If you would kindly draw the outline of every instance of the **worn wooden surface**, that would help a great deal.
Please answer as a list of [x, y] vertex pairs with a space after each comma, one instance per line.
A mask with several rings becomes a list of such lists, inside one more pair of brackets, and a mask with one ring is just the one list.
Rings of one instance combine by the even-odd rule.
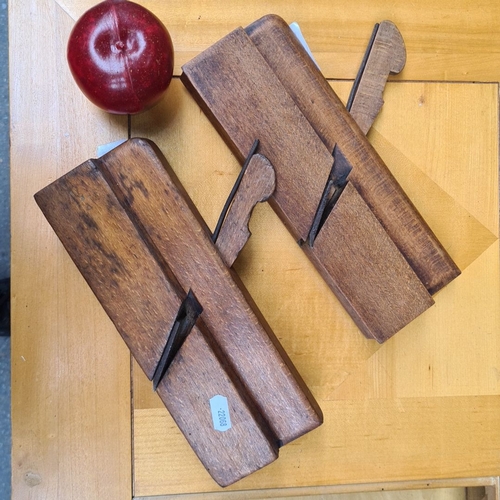
[[[234, 265], [324, 409], [326, 418], [317, 441], [301, 440], [274, 463], [237, 487], [257, 497], [268, 484], [273, 495], [301, 494], [291, 486], [305, 487], [306, 495], [377, 488], [372, 482], [391, 481], [391, 489], [436, 486], [462, 484], [461, 476], [498, 475], [500, 392], [498, 229], [498, 84], [467, 84], [500, 80], [496, 54], [500, 46], [499, 2], [442, 1], [404, 2], [342, 1], [310, 5], [306, 2], [233, 2], [230, 9], [220, 2], [143, 0], [168, 25], [176, 47], [176, 69], [236, 27], [245, 26], [271, 11], [298, 22], [328, 78], [354, 78], [374, 22], [391, 18], [403, 32], [408, 52], [406, 68], [386, 90], [384, 107], [368, 137], [463, 272], [460, 277], [436, 295], [436, 305], [417, 322], [381, 346], [362, 337], [269, 208], [258, 205], [251, 226], [253, 236]], [[13, 499], [65, 498], [70, 499], [131, 498], [132, 479], [136, 496], [217, 490], [140, 370], [134, 369], [133, 431], [131, 435], [129, 357], [127, 348], [33, 202], [33, 193], [94, 154], [96, 145], [127, 136], [126, 119], [110, 117], [92, 108], [74, 85], [64, 62], [65, 42], [75, 20], [94, 0], [42, 0], [9, 3], [10, 26], [13, 328], [12, 345]], [[177, 80], [159, 106], [133, 120], [133, 134], [153, 138], [161, 147], [212, 229], [240, 166]], [[336, 92], [345, 99], [352, 83], [333, 82]]]
[[[437, 304], [383, 345], [365, 340], [269, 206], [257, 206], [251, 224], [252, 236], [234, 266], [325, 410], [325, 424], [314, 433], [321, 434], [310, 449], [308, 437], [281, 449], [280, 460], [233, 487], [231, 491], [259, 488], [355, 483], [388, 480], [474, 476], [486, 468], [494, 472], [500, 437], [494, 429], [498, 425], [497, 396], [500, 392], [496, 371], [500, 365], [496, 334], [500, 320], [497, 304], [500, 297], [498, 279], [497, 112], [498, 86], [425, 83], [389, 83], [384, 106], [369, 135], [390, 168], [464, 273], [434, 297]], [[182, 84], [176, 80], [169, 100], [148, 114], [134, 118], [133, 132], [153, 138], [171, 155], [169, 159], [210, 227], [214, 227], [221, 207], [241, 167]], [[169, 492], [214, 491], [209, 481], [203, 480], [195, 456], [183, 455], [182, 465], [174, 459], [181, 453], [182, 439], [139, 371], [134, 370], [135, 490], [138, 496]], [[347, 98], [352, 82], [333, 84], [338, 95]], [[170, 117], [168, 128], [157, 131], [152, 123]], [[201, 138], [200, 149], [192, 149], [189, 132]], [[464, 434], [479, 437], [480, 443], [455, 439]], [[169, 437], [170, 448], [157, 440], [158, 431]], [[199, 477], [195, 488], [178, 477]], [[433, 147], [436, 142], [448, 153], [437, 155]], [[219, 159], [206, 163], [207, 149]], [[459, 127], [446, 126], [450, 114]], [[406, 122], [408, 114], [414, 117], [412, 127]], [[474, 169], [469, 158], [483, 167]], [[455, 167], [442, 169], [450, 160]], [[481, 131], [471, 137], [470, 128]], [[176, 464], [174, 472], [164, 464]], [[186, 162], [199, 168], [186, 169]], [[467, 457], [466, 473], [461, 466]], [[420, 131], [416, 141], [414, 127]], [[470, 333], [476, 340], [472, 347]]]
[[276, 15], [259, 20], [246, 29], [256, 46], [296, 104], [331, 151], [335, 143], [353, 169], [348, 177], [410, 264], [412, 268], [431, 294], [437, 292], [459, 274], [459, 270], [406, 195], [380, 157], [364, 138], [364, 134], [315, 66], [284, 21]]
[[[159, 151], [151, 160], [150, 147], [145, 146], [143, 140], [131, 143], [131, 153], [136, 158], [134, 172], [122, 169], [118, 149], [115, 156], [111, 152], [105, 164], [107, 174], [123, 197], [133, 220], [138, 220], [153, 245], [165, 261], [183, 289], [191, 289], [203, 308], [202, 318], [250, 396], [280, 442], [286, 444], [318, 426], [322, 420], [321, 411], [264, 319], [236, 275], [231, 273], [211, 241], [209, 232], [192, 201], [182, 197], [183, 188], [171, 174], [165, 173], [165, 168], [170, 169]], [[158, 225], [158, 213], [162, 214], [162, 225]], [[138, 184], [136, 176], [142, 181]]]
[[[422, 219], [408, 202], [404, 211], [398, 199], [392, 200], [382, 182], [376, 182], [377, 201], [381, 208], [375, 214], [385, 211], [386, 217], [380, 222], [372, 214], [354, 188], [341, 198], [342, 212], [349, 219], [342, 221], [337, 216], [328, 226], [328, 237], [322, 237], [319, 249], [308, 241], [308, 235], [333, 164], [332, 156], [312, 127], [310, 113], [302, 114], [300, 108], [306, 103], [315, 102], [310, 108], [316, 115], [327, 106], [322, 103], [330, 98], [340, 101], [328, 86], [329, 93], [321, 93], [321, 84], [329, 85], [321, 76], [301, 71], [303, 67], [313, 66], [313, 62], [305, 55], [296, 57], [286, 38], [292, 32], [283, 30], [282, 19], [272, 16], [259, 21], [248, 30], [249, 35], [242, 29], [237, 29], [184, 66], [183, 82], [229, 145], [241, 156], [254, 138], [261, 138], [260, 149], [269, 159], [276, 172], [276, 189], [270, 201], [294, 238], [311, 258], [317, 269], [347, 309], [364, 335], [384, 342], [434, 303], [420, 280], [404, 259], [413, 262], [403, 250], [409, 247], [418, 255], [420, 267], [426, 266], [426, 273], [432, 275], [439, 266], [439, 259], [435, 258], [435, 247], [441, 247], [425, 224], [415, 224]], [[354, 169], [363, 163], [363, 168], [374, 171], [376, 167], [362, 151], [371, 147], [360, 131], [362, 142], [350, 145], [350, 150], [358, 152]], [[405, 227], [404, 248], [397, 247], [399, 240], [393, 241], [385, 223], [388, 218], [399, 227]], [[341, 117], [328, 113], [331, 130], [350, 129], [349, 123], [340, 124], [348, 114], [345, 110]], [[311, 96], [310, 90], [316, 82], [320, 90]], [[372, 266], [369, 280], [366, 265]], [[362, 186], [361, 196], [368, 189]], [[274, 53], [283, 55], [274, 59]], [[369, 229], [368, 219], [374, 227]], [[283, 72], [290, 83], [285, 82]]]
[[[243, 159], [255, 139], [260, 139], [259, 151], [268, 158], [276, 171], [277, 183], [273, 198], [277, 211], [296, 241], [306, 240], [316, 211], [317, 205], [334, 160], [306, 119], [299, 111], [277, 78], [269, 72], [269, 68], [242, 28], [234, 31], [184, 67], [182, 81], [190, 89], [202, 108], [212, 119], [214, 124], [238, 157]], [[234, 119], [231, 115], [230, 108], [235, 110]], [[298, 141], [305, 146], [297, 147]], [[284, 164], [289, 168], [281, 168]]]
[[88, 283], [96, 295], [147, 376], [151, 380], [162, 351], [163, 347], [182, 299], [178, 290], [152, 255], [141, 235], [124, 211], [94, 162], [90, 160], [34, 195], [37, 203]]
[[415, 274], [383, 229], [351, 183], [348, 183], [319, 234], [313, 247], [303, 246], [304, 250], [364, 334], [369, 337], [383, 343], [429, 308], [434, 302], [421, 282], [415, 278]]
[[[90, 160], [36, 194], [36, 200], [47, 218], [146, 374], [151, 379], [184, 294], [191, 288], [204, 309], [200, 321], [207, 321], [211, 332], [201, 325], [203, 335], [197, 330], [188, 337], [173, 367], [159, 387], [159, 394], [175, 420], [209, 472], [220, 485], [226, 486], [277, 459], [277, 444], [290, 442], [321, 423], [320, 410], [301, 391], [302, 382], [294, 379], [294, 370], [267, 336], [236, 285], [226, 291], [232, 281], [224, 263], [218, 261], [205, 224], [194, 216], [183, 215], [195, 208], [181, 198], [183, 192], [169, 176], [158, 157], [161, 153], [143, 140], [131, 140], [98, 160]], [[225, 434], [214, 430], [208, 407], [208, 400], [219, 393], [228, 398], [233, 422], [232, 428]], [[249, 215], [245, 216], [258, 200], [248, 198], [244, 184], [234, 201], [238, 205], [230, 213], [233, 224], [247, 226]], [[254, 168], [273, 173], [272, 167], [262, 156], [255, 156], [250, 162], [246, 183], [250, 182]], [[234, 260], [237, 251], [229, 245], [222, 249], [225, 261]], [[260, 176], [264, 187], [264, 198], [270, 195], [269, 187], [268, 176]], [[178, 264], [173, 260], [182, 254], [187, 259]], [[191, 268], [187, 278], [180, 266]], [[237, 208], [242, 201], [243, 210]]]
[[350, 113], [364, 134], [367, 134], [383, 106], [383, 93], [387, 80], [391, 74], [395, 75], [402, 71], [406, 63], [406, 50], [403, 38], [397, 27], [393, 22], [385, 20], [381, 22], [378, 28], [362, 74], [351, 106]]
[[252, 156], [242, 178], [235, 197], [224, 220], [216, 242], [217, 247], [227, 266], [231, 267], [251, 235], [248, 225], [252, 211], [256, 204], [267, 200], [274, 193], [276, 181], [274, 169], [268, 160], [264, 156], [256, 154]]
[[[135, 174], [134, 151], [141, 147], [130, 142], [97, 161], [89, 160], [36, 194], [37, 202], [73, 260], [111, 319], [145, 374], [151, 379], [179, 308], [185, 294], [165, 260], [156, 256], [156, 251], [148, 242], [148, 234], [140, 230], [140, 219], [131, 220], [120, 199], [128, 194], [113, 192], [113, 182], [108, 178], [107, 167], [108, 160], [128, 171], [137, 186], [145, 181], [139, 172]], [[277, 439], [273, 434], [213, 339], [201, 318], [185, 342], [158, 388], [158, 393], [186, 438], [212, 477], [222, 486], [227, 486], [277, 459]], [[229, 399], [232, 427], [225, 432], [214, 430], [209, 408], [209, 399], [219, 394]], [[154, 152], [148, 147], [141, 159], [147, 163], [149, 152], [154, 162]], [[157, 216], [156, 222], [162, 231], [166, 230], [161, 218]], [[270, 357], [266, 355], [262, 357], [262, 364]]]

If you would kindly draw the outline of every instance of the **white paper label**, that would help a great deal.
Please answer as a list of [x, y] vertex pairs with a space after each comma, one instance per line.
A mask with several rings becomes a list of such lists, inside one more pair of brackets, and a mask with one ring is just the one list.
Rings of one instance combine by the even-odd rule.
[[216, 395], [210, 399], [210, 405], [214, 429], [223, 432], [229, 430], [231, 427], [231, 421], [229, 411], [228, 402], [226, 397], [220, 395]]

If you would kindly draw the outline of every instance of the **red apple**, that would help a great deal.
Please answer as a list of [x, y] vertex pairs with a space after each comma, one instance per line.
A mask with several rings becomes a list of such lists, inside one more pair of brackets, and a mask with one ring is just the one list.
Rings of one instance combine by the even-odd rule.
[[160, 20], [148, 10], [133, 2], [126, 0], [105, 0], [84, 13], [71, 32], [67, 49], [67, 57], [70, 69], [77, 84], [91, 102], [110, 113], [123, 114], [133, 114], [141, 112], [155, 104], [161, 97], [170, 83], [173, 72], [173, 47], [169, 33]]

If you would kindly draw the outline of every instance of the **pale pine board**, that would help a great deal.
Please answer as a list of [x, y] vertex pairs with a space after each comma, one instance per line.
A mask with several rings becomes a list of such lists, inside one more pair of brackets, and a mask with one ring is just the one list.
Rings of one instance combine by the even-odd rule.
[[[277, 461], [225, 490], [238, 491], [260, 489], [371, 483], [374, 479], [379, 482], [422, 479], [429, 476], [429, 460], [433, 463], [432, 478], [473, 477], [487, 471], [492, 475], [498, 475], [498, 426], [500, 422], [500, 399], [496, 397], [470, 397], [460, 398], [447, 397], [441, 398], [375, 399], [352, 401], [327, 401], [322, 403], [326, 418], [322, 427], [283, 448]], [[149, 430], [136, 436], [134, 442], [136, 454], [135, 466], [136, 470], [135, 490], [136, 496], [220, 491], [185, 444], [182, 436], [174, 433], [170, 419], [161, 409], [135, 411], [135, 424]]]
[[[251, 224], [253, 235], [234, 266], [326, 413], [323, 427], [282, 449], [277, 463], [235, 485], [235, 489], [276, 487], [469, 476], [486, 469], [492, 474], [499, 474], [498, 459], [500, 414], [495, 413], [500, 401], [500, 316], [497, 305], [500, 301], [498, 233], [498, 208], [497, 85], [392, 83], [385, 93], [386, 104], [369, 137], [463, 271], [461, 276], [436, 296], [436, 305], [383, 345], [364, 339], [268, 205], [258, 206]], [[167, 99], [156, 109], [133, 120], [133, 134], [152, 137], [164, 152], [211, 228], [240, 167], [180, 82], [174, 80]], [[215, 489], [143, 376], [134, 369], [134, 481], [136, 496]], [[351, 84], [337, 82], [333, 85], [344, 98]], [[470, 435], [470, 441], [459, 446], [457, 436]], [[465, 190], [461, 182], [474, 186]]]
[[123, 342], [34, 202], [33, 194], [44, 186], [92, 155], [99, 143], [115, 140], [126, 131], [126, 119], [111, 117], [92, 108], [73, 83], [65, 62], [65, 44], [73, 21], [51, 0], [41, 0], [34, 3], [12, 2], [9, 7], [10, 41], [12, 270], [12, 498], [17, 500], [58, 498], [72, 500], [131, 497], [130, 404], [129, 354]]
[[[333, 2], [270, 2], [266, 0], [257, 0], [250, 2], [243, 0], [232, 1], [230, 8], [223, 2], [216, 0], [173, 1], [141, 0], [141, 4], [153, 11], [165, 24], [170, 31], [176, 52], [175, 74], [179, 75], [183, 64], [238, 26], [245, 26], [266, 14], [272, 13], [280, 15], [288, 22], [298, 22], [324, 74], [329, 78], [354, 78], [374, 24], [385, 19], [395, 22], [401, 31], [410, 55], [406, 68], [398, 78], [408, 80], [485, 81], [500, 81], [500, 68], [495, 62], [500, 52], [500, 3], [489, 1], [478, 4], [469, 0], [425, 0], [417, 2], [403, 2], [360, 0], [340, 0]], [[92, 0], [57, 0], [63, 9], [75, 20], [86, 10], [96, 3]]]
[[[9, 2], [10, 43], [11, 118], [13, 331], [12, 350], [13, 498], [131, 498], [129, 356], [124, 345], [35, 206], [31, 194], [94, 154], [96, 145], [126, 136], [126, 120], [100, 113], [87, 102], [71, 80], [64, 59], [66, 40], [74, 20], [87, 8], [96, 3], [92, 0], [44, 0], [36, 2]], [[311, 3], [231, 2], [231, 9], [219, 2], [141, 1], [157, 13], [171, 30], [176, 50], [176, 68], [236, 26], [248, 24], [264, 13], [276, 12], [290, 21], [298, 19], [325, 73], [331, 77], [353, 78], [374, 22], [383, 18], [393, 19], [403, 31], [410, 57], [401, 79], [437, 79], [475, 81], [498, 81], [499, 3], [490, 1], [480, 5], [466, 1], [404, 3], [364, 1]], [[417, 361], [412, 343], [381, 351], [350, 330], [348, 316], [337, 309], [328, 291], [300, 256], [272, 212], [262, 206], [253, 224], [255, 236], [237, 264], [241, 273], [245, 268], [250, 288], [252, 275], [273, 276], [276, 272], [287, 286], [295, 286], [304, 310], [318, 312], [338, 333], [325, 335], [324, 341], [334, 340], [339, 354], [325, 353], [329, 372], [318, 375], [310, 366], [317, 357], [316, 333], [324, 333], [319, 320], [311, 325], [312, 338], [296, 320], [303, 310], [294, 299], [284, 304], [275, 293], [283, 286], [266, 279], [251, 291], [276, 325], [293, 320], [293, 329], [278, 332], [314, 391], [330, 398], [360, 398], [361, 409], [370, 410], [362, 398], [398, 397], [445, 392], [448, 382], [456, 395], [479, 390], [481, 394], [498, 394], [498, 367], [490, 352], [498, 352], [498, 327], [486, 332], [469, 319], [472, 329], [462, 329], [459, 315], [452, 324], [476, 340], [471, 363], [464, 350], [465, 335], [459, 343], [458, 365], [449, 374], [438, 356], [433, 367], [438, 369], [437, 386], [429, 376], [413, 387], [430, 353], [424, 349]], [[465, 398], [449, 412], [453, 425], [439, 438], [424, 448], [445, 463], [432, 471], [431, 476], [445, 474], [453, 459], [468, 460], [471, 451], [475, 467], [452, 470], [455, 475], [485, 475], [491, 472], [491, 452], [482, 455], [485, 437], [493, 421], [492, 443], [486, 442], [487, 450], [497, 449], [498, 409], [491, 410], [491, 397]], [[451, 253], [466, 264], [468, 276], [478, 268], [487, 276], [477, 274], [467, 296], [483, 321], [481, 300], [497, 273], [498, 250], [491, 246], [486, 260], [476, 257], [495, 240], [497, 211], [484, 214], [448, 195], [447, 210], [461, 220], [460, 229], [475, 236], [473, 246], [450, 248]], [[207, 181], [217, 187], [215, 202], [202, 205], [207, 218], [213, 220], [238, 168], [232, 159], [216, 168], [212, 181], [203, 177], [203, 169], [225, 146], [206, 128], [205, 138], [177, 131], [181, 145], [188, 141], [201, 168], [190, 189], [201, 201]], [[147, 488], [165, 491], [165, 483], [179, 481], [183, 489], [202, 489], [207, 476], [196, 461], [194, 475], [175, 469], [165, 475], [166, 463], [176, 464], [191, 452], [178, 431], [168, 431], [169, 443], [178, 440], [181, 452], [153, 457], [161, 467]], [[383, 142], [385, 161], [402, 159], [422, 170], [419, 153], [415, 156], [377, 126], [371, 140]], [[472, 116], [476, 103], [488, 113], [492, 129], [487, 148], [482, 132], [479, 152], [469, 153], [482, 165], [489, 164], [482, 155], [488, 151], [496, 160], [496, 103], [469, 101]], [[460, 453], [456, 445], [449, 459], [443, 456], [454, 430], [459, 437], [476, 432], [480, 440]], [[162, 107], [153, 112], [158, 126], [166, 126], [169, 138], [175, 135], [172, 128], [180, 120], [204, 120], [197, 112], [187, 116], [161, 116]], [[287, 253], [270, 254], [261, 250], [262, 234], [271, 236]], [[456, 349], [452, 340], [437, 343], [430, 330], [426, 335], [426, 350]], [[469, 420], [479, 414], [487, 425], [486, 430], [461, 426], [463, 411]], [[142, 436], [160, 441], [166, 414], [162, 409], [159, 435], [153, 422]], [[408, 456], [405, 468], [419, 458], [427, 470], [416, 469], [418, 474], [429, 473], [428, 456]], [[397, 356], [400, 373], [409, 369], [408, 377], [388, 379]], [[149, 385], [140, 405], [148, 417], [152, 400]], [[471, 121], [469, 139], [486, 126]], [[489, 335], [488, 352], [478, 350], [484, 335]], [[357, 378], [359, 391], [341, 393]], [[363, 376], [371, 362], [370, 385], [364, 386]], [[430, 181], [426, 192], [443, 202]], [[308, 467], [292, 471], [302, 481]], [[490, 186], [485, 192], [495, 201], [498, 192]], [[336, 455], [330, 465], [333, 469], [343, 455]], [[185, 167], [195, 173], [188, 154]], [[142, 455], [146, 462], [153, 456], [149, 452]], [[145, 477], [136, 463], [137, 477]], [[341, 366], [337, 368], [333, 362], [341, 357]], [[171, 149], [180, 151], [172, 139]], [[266, 483], [257, 477], [258, 487]], [[395, 101], [395, 93], [385, 106]]]
[[[284, 500], [317, 500], [318, 496], [322, 500], [470, 500], [465, 487], [441, 486], [426, 489], [413, 489], [429, 487], [429, 484], [404, 483], [404, 486], [410, 489], [399, 491], [388, 491], [389, 486], [393, 487], [395, 485], [388, 483], [374, 485], [363, 485], [368, 489], [373, 486], [376, 490], [362, 491], [347, 485], [343, 487], [327, 486], [311, 488], [290, 488], [246, 491], [237, 492], [233, 491], [214, 492], [203, 495], [204, 500], [224, 500], [228, 498], [232, 500], [259, 500], [265, 498], [280, 498]], [[172, 500], [182, 498], [182, 500], [197, 500], [200, 496], [196, 494], [187, 494], [181, 496], [165, 495], [150, 497], [140, 497], [140, 500]], [[481, 488], [474, 488], [479, 500], [483, 500]]]

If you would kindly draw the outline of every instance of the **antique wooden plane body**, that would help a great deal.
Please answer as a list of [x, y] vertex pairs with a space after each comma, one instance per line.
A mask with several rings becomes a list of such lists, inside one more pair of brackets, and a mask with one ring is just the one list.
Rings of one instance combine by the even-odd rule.
[[[284, 21], [276, 16], [267, 16], [244, 29], [238, 28], [183, 66], [182, 80], [237, 156], [241, 157], [254, 138], [261, 138], [261, 150], [276, 170], [277, 186], [270, 203], [354, 320], [364, 335], [384, 342], [434, 303], [431, 296], [459, 274], [458, 269], [367, 140], [363, 132], [340, 101]], [[332, 211], [324, 215], [322, 226], [312, 240], [311, 234], [322, 198], [338, 158], [332, 153], [336, 145], [353, 170]], [[365, 132], [374, 119], [361, 112], [357, 115]], [[354, 104], [360, 112], [371, 99], [367, 96]]]
[[[36, 194], [36, 201], [147, 376], [152, 379], [184, 297], [190, 290], [202, 311], [157, 388], [160, 397], [198, 456], [212, 476], [222, 486], [228, 485], [275, 460], [278, 455], [278, 448], [320, 425], [322, 420], [321, 411], [237, 276], [228, 266], [238, 254], [222, 231], [219, 238], [220, 249], [212, 242], [210, 232], [179, 183], [164, 157], [152, 143], [141, 139], [132, 139], [99, 159], [87, 161]], [[214, 413], [210, 403], [214, 397], [222, 397], [227, 405]], [[220, 417], [228, 430], [220, 429], [213, 421]], [[256, 163], [266, 163], [265, 159], [257, 154]]]
[[204, 466], [220, 485], [227, 486], [277, 459], [279, 447], [318, 427], [322, 421], [321, 410], [231, 266], [249, 236], [247, 225], [254, 204], [267, 199], [366, 337], [384, 342], [433, 304], [432, 295], [460, 273], [365, 137], [381, 106], [381, 93], [389, 72], [402, 70], [405, 49], [395, 26], [384, 21], [372, 41], [381, 55], [366, 57], [369, 69], [355, 86], [357, 93], [346, 109], [280, 17], [267, 16], [244, 29], [238, 28], [183, 67], [184, 82], [241, 161], [246, 157], [239, 192], [212, 235], [161, 152], [149, 140], [132, 139], [98, 159], [87, 161], [34, 195], [39, 206]]

